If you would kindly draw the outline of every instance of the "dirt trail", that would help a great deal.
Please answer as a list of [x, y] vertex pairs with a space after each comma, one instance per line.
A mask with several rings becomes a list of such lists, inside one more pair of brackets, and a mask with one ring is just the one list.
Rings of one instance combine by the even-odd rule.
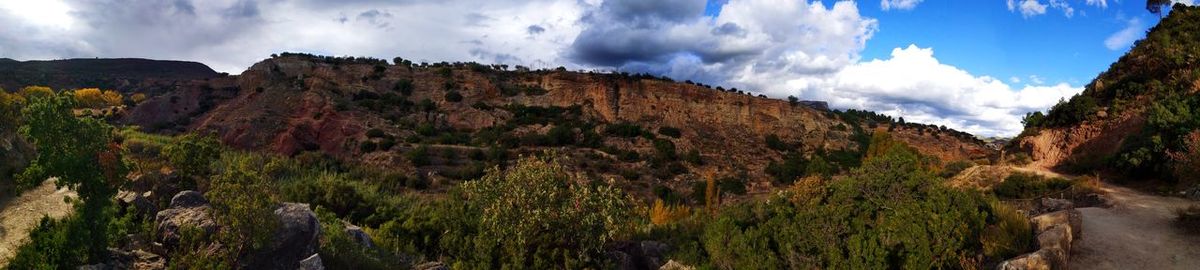
[[53, 180], [47, 180], [40, 185], [16, 197], [0, 200], [0, 267], [5, 266], [18, 248], [28, 240], [28, 232], [36, 226], [43, 216], [49, 216], [53, 218], [60, 218], [69, 214], [72, 210], [71, 205], [64, 201], [64, 196], [77, 197], [76, 192], [65, 189], [56, 189]]
[[[1175, 209], [1186, 207], [1198, 203], [1179, 198], [1153, 195], [1099, 181], [1097, 186], [1105, 192], [1113, 207], [1106, 208], [1092, 207], [1078, 208], [1083, 216], [1081, 237], [1073, 243], [1069, 265], [1069, 269], [1200, 269], [1200, 236], [1187, 234], [1174, 226]], [[1050, 177], [1071, 177], [1035, 167], [1009, 167], [1016, 171], [1036, 173]]]
[[1078, 208], [1083, 215], [1082, 236], [1072, 247], [1070, 269], [1200, 269], [1200, 236], [1186, 234], [1173, 225], [1174, 209], [1186, 207], [1195, 203], [1181, 198], [1157, 196], [1143, 193], [1132, 189], [1105, 184], [1101, 184], [1101, 188], [1108, 192], [1107, 196], [1113, 203], [1112, 208]]

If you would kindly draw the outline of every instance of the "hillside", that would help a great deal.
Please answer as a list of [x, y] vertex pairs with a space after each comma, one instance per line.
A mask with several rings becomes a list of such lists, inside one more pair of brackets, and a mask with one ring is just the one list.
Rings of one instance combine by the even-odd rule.
[[1200, 127], [1200, 114], [1193, 113], [1200, 103], [1200, 40], [1200, 8], [1176, 5], [1167, 17], [1148, 32], [1146, 39], [1136, 42], [1133, 49], [1087, 85], [1083, 93], [1053, 107], [1048, 114], [1034, 113], [1026, 117], [1026, 129], [1014, 145], [1031, 154], [1036, 165], [1080, 172], [1094, 170], [1110, 170], [1137, 179], [1158, 178], [1166, 180], [1184, 180], [1176, 169], [1187, 169], [1189, 148], [1195, 149], [1195, 130]]
[[482, 174], [482, 169], [517, 156], [555, 149], [573, 157], [574, 167], [589, 174], [623, 180], [631, 189], [647, 191], [663, 184], [674, 190], [689, 190], [702, 172], [713, 171], [719, 177], [742, 180], [752, 194], [802, 177], [811, 165], [830, 174], [857, 165], [860, 147], [873, 128], [890, 129], [895, 137], [945, 161], [987, 158], [992, 151], [970, 135], [938, 127], [893, 122], [887, 117], [860, 111], [845, 112], [829, 111], [815, 102], [790, 102], [647, 76], [513, 69], [469, 63], [405, 64], [396, 65], [372, 59], [319, 57], [310, 55], [286, 54], [262, 61], [240, 75], [181, 85], [176, 91], [150, 99], [132, 109], [125, 121], [151, 129], [213, 131], [227, 144], [244, 149], [266, 150], [287, 155], [314, 153], [408, 172], [414, 176], [432, 176], [434, 181], [468, 180]]
[[196, 80], [215, 78], [222, 76], [204, 64], [193, 62], [140, 59], [78, 59], [35, 61], [18, 61], [10, 59], [0, 59], [0, 88], [13, 90], [32, 85], [48, 86], [55, 89], [70, 89], [88, 87], [96, 87], [117, 90], [127, 93], [134, 92], [151, 92], [164, 91], [177, 81]]

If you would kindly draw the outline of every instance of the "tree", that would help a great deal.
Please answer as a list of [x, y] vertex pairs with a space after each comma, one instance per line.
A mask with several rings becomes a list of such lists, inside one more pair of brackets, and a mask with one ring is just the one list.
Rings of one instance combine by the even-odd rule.
[[166, 146], [162, 149], [162, 153], [174, 169], [185, 175], [204, 178], [211, 174], [210, 164], [219, 159], [221, 151], [220, 143], [215, 136], [209, 135], [186, 134], [177, 138], [170, 144]]
[[530, 267], [534, 269], [557, 268], [599, 268], [604, 245], [629, 233], [633, 216], [631, 199], [616, 187], [602, 184], [591, 184], [585, 179], [579, 179], [552, 158], [527, 158], [520, 161], [506, 172], [493, 167], [479, 180], [463, 183], [462, 188], [469, 204], [480, 210], [479, 229], [475, 242], [479, 250], [486, 250], [480, 259], [484, 265], [469, 268], [494, 268], [501, 269]]
[[1150, 13], [1158, 15], [1162, 18], [1164, 16], [1163, 11], [1164, 7], [1169, 5], [1173, 2], [1170, 0], [1147, 0], [1146, 4], [1146, 8]]
[[787, 98], [790, 105], [794, 106], [798, 105], [799, 101], [799, 100], [797, 97], [793, 96], [788, 96]]
[[113, 143], [112, 127], [98, 119], [74, 117], [72, 110], [76, 104], [74, 98], [68, 94], [36, 98], [22, 111], [26, 122], [20, 129], [21, 134], [34, 144], [39, 154], [30, 166], [19, 176], [21, 186], [30, 187], [51, 176], [57, 177], [56, 186], [68, 187], [76, 191], [81, 199], [80, 214], [90, 232], [86, 234], [88, 251], [92, 259], [101, 258], [107, 251], [109, 239], [106, 232], [111, 215], [104, 213], [125, 176], [126, 166], [120, 157], [120, 147]]

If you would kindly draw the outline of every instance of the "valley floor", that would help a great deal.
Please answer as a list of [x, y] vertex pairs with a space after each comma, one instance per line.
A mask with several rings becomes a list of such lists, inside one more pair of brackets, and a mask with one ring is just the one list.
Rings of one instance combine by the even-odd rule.
[[1101, 188], [1106, 191], [1109, 199], [1114, 205], [1109, 208], [1090, 207], [1077, 209], [1083, 214], [1082, 235], [1072, 249], [1070, 269], [1195, 269], [1200, 266], [1200, 236], [1186, 234], [1174, 225], [1174, 209], [1186, 207], [1196, 203], [1181, 198], [1157, 196], [1144, 193], [1132, 189], [1101, 183]]
[[28, 240], [30, 230], [36, 227], [44, 215], [53, 218], [61, 218], [70, 214], [73, 209], [69, 203], [65, 202], [64, 196], [76, 198], [76, 193], [65, 188], [57, 189], [53, 180], [47, 180], [40, 185], [16, 197], [0, 199], [0, 267], [7, 265], [9, 259], [15, 255], [17, 249]]

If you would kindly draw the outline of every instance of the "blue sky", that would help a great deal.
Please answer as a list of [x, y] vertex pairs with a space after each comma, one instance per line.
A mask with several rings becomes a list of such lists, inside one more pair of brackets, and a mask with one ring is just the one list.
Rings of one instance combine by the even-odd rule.
[[419, 62], [470, 61], [548, 68], [562, 66], [575, 70], [642, 72], [746, 90], [780, 99], [789, 96], [828, 102], [835, 109], [867, 109], [917, 122], [946, 126], [984, 136], [1013, 136], [1021, 131], [1020, 117], [1029, 112], [1043, 110], [1077, 93], [1159, 20], [1145, 10], [1142, 0], [873, 0], [851, 1], [807, 0], [393, 0], [41, 0], [0, 2], [0, 57], [22, 60], [102, 57], [129, 57], [199, 61], [221, 71], [236, 74], [272, 54], [285, 51], [390, 59], [398, 56]]
[[879, 5], [861, 5], [863, 14], [878, 19], [881, 25], [863, 52], [863, 58], [886, 58], [892, 48], [914, 44], [935, 49], [938, 60], [978, 74], [985, 74], [1007, 80], [1013, 77], [1028, 81], [1030, 76], [1038, 76], [1046, 82], [1065, 82], [1075, 85], [1085, 84], [1115, 61], [1129, 49], [1127, 45], [1112, 50], [1105, 45], [1106, 39], [1130, 26], [1129, 21], [1135, 19], [1140, 23], [1133, 26], [1139, 37], [1160, 18], [1147, 12], [1143, 1], [1108, 2], [1106, 7], [1089, 6], [1082, 2], [1074, 2], [1075, 15], [1068, 17], [1051, 9], [1044, 14], [1029, 17], [1019, 16], [1008, 10], [1004, 1], [935, 1], [922, 2], [912, 10], [882, 10]]

